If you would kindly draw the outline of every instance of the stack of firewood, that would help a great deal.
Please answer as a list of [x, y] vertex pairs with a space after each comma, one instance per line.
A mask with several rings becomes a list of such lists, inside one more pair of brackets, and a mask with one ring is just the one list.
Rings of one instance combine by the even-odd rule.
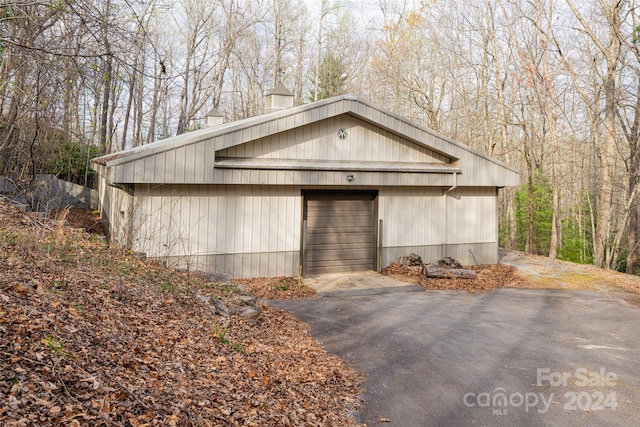
[[463, 266], [456, 260], [450, 257], [446, 257], [440, 260], [436, 263], [424, 264], [422, 258], [418, 255], [412, 252], [410, 255], [401, 257], [399, 260], [399, 265], [413, 271], [417, 267], [421, 267], [422, 275], [429, 278], [440, 278], [444, 279], [455, 278], [461, 278], [468, 279], [476, 277], [476, 272], [472, 270], [463, 268]]
[[409, 254], [411, 255], [400, 257], [399, 263], [403, 266], [409, 267], [422, 266], [423, 264], [422, 258], [418, 255], [414, 253]]

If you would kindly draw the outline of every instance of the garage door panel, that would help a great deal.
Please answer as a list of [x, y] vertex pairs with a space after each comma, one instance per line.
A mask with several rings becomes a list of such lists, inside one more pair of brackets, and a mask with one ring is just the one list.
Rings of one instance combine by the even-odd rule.
[[329, 209], [321, 210], [307, 211], [307, 218], [316, 217], [333, 217], [338, 216], [342, 217], [355, 216], [371, 216], [372, 213], [364, 209], [368, 208], [360, 208], [356, 209]]
[[315, 234], [316, 235], [308, 234], [307, 239], [307, 249], [320, 245], [326, 245], [346, 243], [353, 243], [359, 246], [363, 244], [373, 244], [373, 236], [368, 232], [366, 233], [352, 233], [347, 235], [331, 233]]
[[372, 229], [373, 217], [371, 216], [349, 216], [347, 217], [338, 217], [316, 218], [308, 218], [307, 220], [308, 228], [335, 228], [356, 227], [360, 227], [366, 224], [372, 224], [367, 228]]
[[357, 263], [365, 263], [370, 266], [371, 262], [371, 253], [367, 250], [360, 250], [356, 251], [335, 249], [336, 250], [326, 250], [308, 253], [307, 260], [309, 262], [324, 261], [337, 261], [341, 263], [347, 262], [352, 263], [358, 259]]
[[335, 203], [331, 203], [330, 201], [309, 201], [307, 208], [309, 213], [343, 212], [351, 212], [364, 210], [368, 210], [370, 205], [370, 201], [339, 201]]
[[370, 216], [371, 214], [370, 212], [364, 211], [361, 209], [347, 210], [327, 210], [307, 211], [307, 218], [316, 217], [333, 217], [340, 216], [338, 217], [359, 216]]
[[[314, 266], [320, 268], [324, 266], [339, 267], [344, 265], [343, 260], [323, 260], [319, 261], [318, 260], [314, 261], [307, 261], [308, 266]], [[363, 265], [367, 266], [371, 263], [369, 257], [365, 258], [359, 259], [353, 259], [349, 260], [351, 264], [347, 264], [346, 266], [351, 265]], [[338, 272], [336, 271], [327, 271], [330, 272]]]
[[347, 231], [351, 228], [359, 230], [363, 230], [370, 231], [373, 227], [373, 217], [335, 217], [330, 219], [318, 220], [317, 218], [307, 219], [307, 225], [308, 229], [337, 229], [341, 231]]
[[315, 212], [307, 214], [307, 220], [330, 220], [334, 218], [358, 218], [363, 220], [367, 218], [373, 220], [373, 215], [371, 212], [353, 211], [348, 212], [344, 211], [342, 212], [329, 212], [317, 213]]
[[368, 216], [372, 216], [372, 213], [361, 209], [356, 209], [352, 210], [328, 210], [307, 212], [307, 218], [315, 218], [340, 217], [359, 216], [357, 217]]
[[333, 206], [347, 207], [350, 208], [356, 207], [367, 208], [371, 201], [371, 198], [367, 199], [363, 199], [359, 200], [352, 199], [336, 200], [329, 199], [309, 200], [308, 207], [311, 208], [319, 208], [323, 209], [332, 207]]
[[307, 225], [306, 254], [306, 273], [311, 274], [330, 272], [340, 272], [369, 270], [373, 268], [374, 243], [374, 203], [375, 193], [324, 193], [310, 195], [305, 200], [305, 209]]
[[327, 261], [307, 262], [307, 272], [310, 274], [316, 274], [338, 272], [346, 272], [365, 271], [371, 269], [371, 262], [370, 257], [366, 259], [358, 260], [351, 260], [351, 263], [347, 264], [336, 260], [332, 261]]
[[338, 233], [345, 234], [351, 234], [370, 233], [373, 228], [369, 226], [365, 227], [351, 226], [343, 226], [335, 225], [323, 227], [319, 226], [311, 227], [310, 228], [308, 223], [308, 234], [320, 235], [321, 234], [334, 234]]

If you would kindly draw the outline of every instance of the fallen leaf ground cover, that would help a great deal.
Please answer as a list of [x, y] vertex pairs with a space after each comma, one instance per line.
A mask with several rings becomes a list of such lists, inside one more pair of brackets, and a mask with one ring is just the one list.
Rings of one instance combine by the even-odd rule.
[[310, 336], [305, 325], [286, 312], [265, 306], [255, 321], [236, 316], [217, 316], [201, 296], [218, 298], [231, 306], [238, 291], [236, 286], [208, 281], [206, 276], [177, 272], [140, 259], [130, 252], [109, 245], [99, 236], [30, 215], [0, 201], [0, 426], [97, 426], [318, 425], [353, 425], [347, 415], [357, 404], [358, 385], [363, 379], [336, 357], [325, 352]]
[[104, 234], [104, 229], [100, 217], [99, 211], [95, 211], [90, 209], [76, 209], [67, 208], [63, 209], [53, 209], [48, 212], [48, 217], [57, 220], [66, 221], [69, 226], [78, 229], [83, 229], [86, 231], [91, 233]]

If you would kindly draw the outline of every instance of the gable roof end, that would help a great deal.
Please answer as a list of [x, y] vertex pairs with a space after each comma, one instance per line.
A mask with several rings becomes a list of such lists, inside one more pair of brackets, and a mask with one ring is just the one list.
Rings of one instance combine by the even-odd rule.
[[[93, 159], [94, 163], [104, 165], [109, 169], [117, 168], [132, 162], [142, 162], [151, 157], [177, 150], [189, 150], [212, 156], [211, 150], [218, 151], [341, 115], [347, 114], [446, 156], [454, 161], [458, 160], [462, 176], [461, 185], [487, 185], [500, 187], [504, 186], [519, 185], [520, 175], [516, 169], [500, 161], [430, 129], [421, 126], [396, 114], [382, 109], [351, 94], [347, 94], [295, 107], [287, 108], [269, 113], [191, 132], [127, 150]], [[145, 180], [119, 181], [113, 182], [152, 182], [161, 183], [162, 177], [154, 176]], [[194, 158], [198, 160], [201, 168], [213, 168], [213, 160], [207, 163], [194, 154]], [[286, 87], [277, 85], [271, 93], [283, 90], [290, 93]], [[112, 171], [108, 177], [122, 176]]]

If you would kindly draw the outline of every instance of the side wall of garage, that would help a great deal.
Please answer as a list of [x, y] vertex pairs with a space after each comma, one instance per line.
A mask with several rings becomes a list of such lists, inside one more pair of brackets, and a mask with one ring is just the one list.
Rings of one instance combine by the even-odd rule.
[[464, 265], [497, 263], [498, 256], [497, 189], [489, 187], [461, 187], [449, 192], [440, 187], [424, 188], [414, 187], [382, 188], [379, 193], [379, 218], [383, 221], [382, 240], [383, 244], [382, 257], [382, 267], [386, 266], [411, 253], [419, 254], [425, 262], [435, 261], [447, 256], [454, 257]]
[[295, 276], [299, 275], [300, 255], [302, 198], [299, 187], [280, 186], [222, 185], [166, 185], [154, 187], [137, 184], [135, 202], [135, 224], [131, 241], [133, 250], [146, 253], [148, 257], [164, 260], [173, 267], [215, 272], [235, 277], [284, 276]]
[[128, 239], [130, 234], [132, 207], [132, 195], [123, 187], [108, 185], [107, 181], [103, 175], [98, 175], [98, 199], [102, 222], [105, 228], [106, 234], [110, 241], [124, 247], [130, 246], [130, 242]]
[[[129, 232], [119, 232], [121, 241], [127, 233], [128, 239], [119, 243], [153, 258], [165, 260], [169, 266], [227, 274], [232, 277], [296, 276], [300, 273], [303, 213], [304, 201], [301, 188], [296, 186], [208, 185], [166, 185], [158, 186], [136, 185], [135, 196], [126, 201], [135, 214]], [[379, 189], [377, 199], [377, 217], [383, 221], [381, 263], [384, 267], [413, 252], [422, 256], [425, 261], [435, 261], [445, 256], [454, 257], [465, 265], [495, 263], [498, 259], [497, 193], [495, 188], [458, 188], [448, 193], [444, 187], [421, 188], [417, 187], [391, 187]], [[113, 215], [118, 215], [114, 204], [110, 204]], [[375, 246], [379, 243], [375, 234], [374, 239]], [[377, 233], [377, 222], [372, 233]], [[378, 264], [374, 257], [372, 265]]]

